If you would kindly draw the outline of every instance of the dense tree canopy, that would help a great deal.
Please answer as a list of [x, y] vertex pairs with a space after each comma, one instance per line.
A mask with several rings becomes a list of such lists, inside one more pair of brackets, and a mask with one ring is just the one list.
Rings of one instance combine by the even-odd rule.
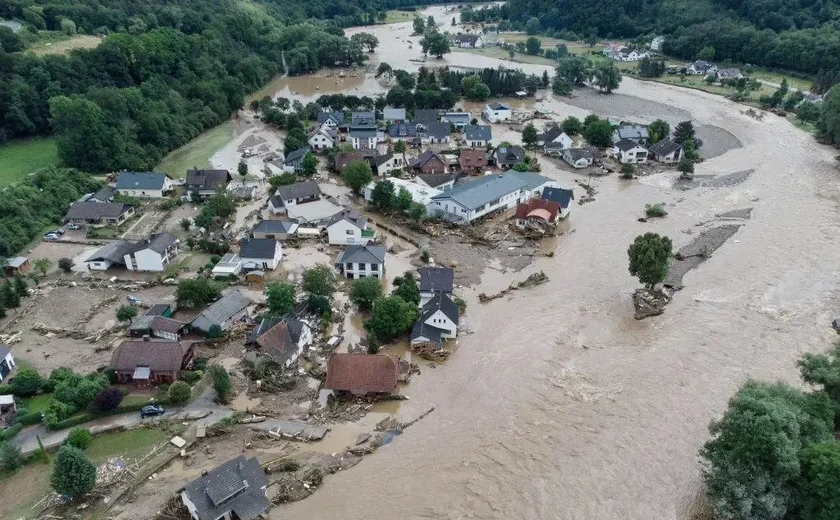
[[655, 285], [663, 281], [667, 276], [671, 258], [672, 244], [670, 238], [649, 232], [642, 235], [638, 235], [628, 249], [628, 254], [630, 262], [629, 267], [630, 274], [637, 277], [641, 283], [645, 284], [650, 290]]

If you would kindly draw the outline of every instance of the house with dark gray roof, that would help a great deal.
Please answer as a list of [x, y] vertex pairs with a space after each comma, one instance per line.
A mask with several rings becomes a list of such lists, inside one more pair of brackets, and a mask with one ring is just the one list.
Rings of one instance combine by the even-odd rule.
[[351, 142], [353, 150], [375, 150], [378, 140], [378, 131], [374, 125], [373, 127], [351, 128], [350, 133]]
[[287, 173], [298, 173], [303, 171], [302, 161], [307, 152], [309, 152], [311, 148], [306, 146], [293, 151], [287, 155], [283, 161], [283, 170]]
[[385, 267], [386, 248], [382, 246], [369, 244], [363, 245], [352, 244], [346, 247], [339, 255], [336, 261], [336, 267], [347, 279], [354, 279], [368, 277], [380, 278], [384, 277]]
[[248, 309], [249, 301], [242, 293], [237, 290], [233, 290], [224, 295], [218, 300], [203, 310], [191, 323], [192, 328], [201, 332], [207, 334], [214, 325], [218, 326], [221, 331], [225, 331], [235, 322], [240, 321], [248, 317]]
[[441, 117], [441, 121], [449, 124], [455, 127], [458, 131], [462, 131], [464, 127], [465, 127], [471, 123], [472, 117], [471, 112], [447, 112]]
[[327, 112], [323, 111], [318, 113], [317, 118], [317, 122], [319, 126], [326, 126], [332, 128], [337, 128], [344, 125], [345, 119], [344, 113], [340, 111], [334, 112]]
[[386, 122], [393, 123], [402, 123], [406, 122], [406, 112], [405, 108], [385, 107], [383, 111], [383, 118]]
[[421, 307], [420, 315], [411, 332], [410, 342], [412, 346], [431, 344], [439, 348], [443, 341], [457, 337], [457, 329], [459, 322], [459, 309], [450, 296], [438, 291]]
[[330, 218], [326, 223], [326, 228], [328, 235], [328, 244], [333, 245], [366, 244], [375, 240], [376, 232], [368, 226], [368, 220], [354, 209], [349, 208], [343, 210]]
[[116, 181], [115, 188], [118, 193], [129, 196], [139, 198], [161, 198], [172, 189], [172, 180], [166, 173], [150, 172], [118, 172]]
[[443, 191], [447, 190], [453, 187], [455, 182], [456, 174], [440, 173], [433, 173], [431, 174], [420, 174], [416, 176], [415, 181], [417, 184], [424, 185], [428, 187]]
[[134, 210], [130, 205], [119, 203], [79, 202], [75, 202], [70, 207], [63, 220], [67, 223], [73, 223], [79, 225], [84, 225], [103, 226], [108, 225], [117, 226], [123, 223], [134, 214]]
[[150, 235], [147, 239], [132, 241], [121, 239], [110, 242], [91, 255], [85, 262], [89, 270], [106, 270], [113, 266], [121, 267], [134, 271], [161, 272], [180, 252], [180, 239], [167, 232]]
[[423, 267], [418, 270], [420, 277], [419, 289], [420, 295], [420, 307], [422, 308], [436, 293], [442, 293], [451, 297], [454, 286], [454, 269], [446, 267]]
[[458, 33], [453, 39], [454, 43], [459, 47], [466, 48], [479, 48], [483, 47], [483, 41], [480, 34], [476, 34]]
[[389, 154], [378, 155], [369, 159], [370, 164], [373, 171], [376, 175], [385, 176], [395, 171], [399, 172], [401, 170], [408, 164], [402, 154], [397, 154], [387, 153]]
[[718, 70], [717, 66], [710, 62], [703, 60], [698, 60], [693, 62], [686, 65], [686, 73], [696, 75], [704, 75], [715, 74]]
[[360, 111], [351, 113], [351, 129], [376, 128], [376, 117], [374, 111]]
[[571, 201], [574, 200], [574, 194], [573, 190], [556, 187], [545, 187], [540, 198], [541, 199], [558, 203], [560, 207], [558, 214], [559, 218], [565, 218], [569, 215], [571, 206]]
[[511, 170], [502, 174], [493, 174], [470, 180], [433, 197], [428, 211], [450, 221], [461, 223], [467, 223], [491, 213], [511, 209], [533, 197], [538, 197], [545, 186], [555, 186], [557, 182], [533, 172], [519, 172]]
[[555, 124], [546, 127], [542, 133], [538, 134], [537, 146], [545, 147], [550, 144], [558, 144], [560, 149], [572, 147], [573, 141], [563, 130], [560, 126]]
[[419, 131], [426, 131], [429, 125], [438, 121], [438, 109], [414, 109], [414, 122], [417, 126]]
[[302, 204], [310, 203], [321, 199], [321, 192], [317, 183], [313, 181], [304, 181], [278, 187], [274, 195], [269, 200], [269, 210], [273, 213], [286, 213], [289, 208]]
[[229, 170], [193, 169], [187, 171], [185, 186], [184, 197], [190, 200], [195, 193], [201, 198], [209, 197], [215, 194], [217, 190], [226, 190], [228, 185], [233, 180]]
[[255, 457], [248, 459], [243, 454], [228, 461], [189, 483], [181, 493], [181, 500], [194, 520], [252, 520], [265, 514], [271, 506], [266, 494], [267, 480], [264, 471]]
[[511, 168], [516, 164], [524, 161], [526, 157], [526, 152], [523, 147], [516, 145], [500, 145], [493, 151], [493, 156], [496, 166], [500, 169], [507, 169]]
[[451, 133], [451, 128], [449, 123], [443, 122], [435, 122], [429, 124], [426, 131], [421, 138], [421, 143], [447, 143], [450, 141]]
[[680, 144], [675, 142], [668, 138], [665, 138], [650, 146], [648, 150], [655, 160], [668, 164], [673, 164], [677, 163], [683, 158], [684, 152], [683, 148]]
[[610, 151], [611, 155], [624, 164], [629, 164], [646, 163], [648, 158], [648, 151], [646, 148], [635, 141], [628, 139], [623, 139], [615, 143]]
[[283, 220], [262, 220], [253, 228], [251, 234], [252, 238], [262, 239], [287, 240], [289, 237], [294, 236], [299, 226], [297, 221], [289, 219]]
[[614, 144], [622, 140], [630, 140], [642, 145], [646, 144], [649, 140], [650, 136], [646, 126], [644, 125], [633, 123], [622, 123], [613, 130], [612, 140]]
[[113, 198], [116, 193], [116, 188], [106, 185], [98, 190], [84, 201], [91, 202], [95, 202], [102, 203], [111, 202]]
[[413, 142], [417, 137], [417, 130], [416, 125], [409, 122], [405, 122], [403, 123], [394, 123], [388, 126], [388, 136], [393, 141], [400, 141]]
[[468, 125], [464, 127], [464, 138], [468, 146], [475, 148], [485, 148], [490, 142], [492, 138], [492, 128], [488, 125]]
[[274, 270], [280, 262], [283, 254], [281, 244], [276, 239], [270, 238], [252, 238], [250, 239], [244, 239], [240, 244], [240, 250], [239, 255], [242, 262], [242, 267], [245, 271], [260, 270]]
[[585, 148], [567, 148], [561, 151], [561, 157], [574, 168], [583, 168], [593, 165], [595, 155], [592, 150]]

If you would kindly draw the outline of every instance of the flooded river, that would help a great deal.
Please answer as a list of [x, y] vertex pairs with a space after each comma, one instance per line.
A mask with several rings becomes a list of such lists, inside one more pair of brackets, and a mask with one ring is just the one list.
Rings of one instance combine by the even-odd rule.
[[[461, 336], [458, 352], [437, 369], [426, 369], [403, 391], [412, 398], [400, 405], [399, 416], [410, 419], [434, 404], [436, 411], [353, 469], [327, 478], [322, 489], [308, 500], [272, 509], [271, 518], [364, 519], [372, 518], [689, 519], [701, 495], [697, 450], [707, 437], [708, 421], [721, 413], [733, 392], [748, 377], [796, 381], [795, 361], [803, 352], [825, 349], [834, 335], [827, 324], [837, 315], [840, 239], [836, 232], [840, 196], [833, 153], [783, 119], [768, 114], [761, 123], [741, 114], [742, 107], [719, 96], [625, 78], [615, 99], [584, 97], [568, 103], [552, 99], [541, 104], [561, 118], [597, 109], [605, 116], [637, 115], [641, 119], [689, 117], [723, 135], [720, 153], [697, 166], [697, 174], [721, 174], [755, 167], [755, 173], [739, 186], [673, 191], [665, 183], [623, 182], [613, 177], [592, 180], [597, 192], [595, 202], [573, 208], [570, 223], [575, 232], [557, 239], [554, 259], [542, 258], [520, 273], [504, 274], [488, 270], [481, 285], [467, 291], [471, 334]], [[626, 248], [635, 236], [648, 230], [668, 234], [679, 248], [689, 242], [696, 224], [712, 219], [715, 213], [753, 206], [752, 219], [709, 260], [684, 278], [686, 285], [661, 317], [635, 322], [629, 294], [639, 285], [627, 272]], [[414, 52], [405, 49], [409, 23], [368, 28], [380, 38], [379, 57], [397, 68], [412, 68]], [[552, 279], [546, 284], [485, 305], [476, 303], [477, 292], [493, 292], [540, 269]], [[669, 217], [647, 224], [636, 222], [646, 203], [667, 202]], [[445, 61], [452, 65], [498, 66], [498, 60], [453, 52]], [[548, 174], [571, 185], [575, 176], [544, 163]], [[432, 9], [442, 24], [453, 16], [438, 7]]]

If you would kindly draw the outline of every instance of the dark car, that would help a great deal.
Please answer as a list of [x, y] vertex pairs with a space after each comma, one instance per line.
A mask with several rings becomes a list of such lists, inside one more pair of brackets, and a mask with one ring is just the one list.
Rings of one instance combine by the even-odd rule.
[[165, 410], [163, 406], [159, 405], [148, 405], [143, 407], [140, 411], [141, 419], [148, 417], [157, 416], [164, 414]]

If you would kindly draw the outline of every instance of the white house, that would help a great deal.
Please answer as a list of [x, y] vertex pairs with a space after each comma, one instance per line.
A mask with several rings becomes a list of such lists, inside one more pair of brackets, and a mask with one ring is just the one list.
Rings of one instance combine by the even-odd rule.
[[311, 148], [315, 150], [321, 150], [330, 149], [337, 145], [339, 139], [337, 130], [331, 127], [324, 125], [316, 128], [309, 134], [308, 143]]
[[456, 35], [453, 39], [456, 46], [463, 48], [482, 48], [484, 45], [481, 35], [475, 34], [471, 34], [461, 33]]
[[[441, 193], [441, 189], [430, 187], [427, 185], [395, 177], [391, 177], [386, 180], [394, 185], [394, 193], [397, 194], [402, 190], [408, 191], [412, 197], [412, 201], [427, 207], [427, 211], [433, 197]], [[366, 201], [372, 201], [372, 195], [377, 183], [383, 181], [373, 181], [364, 187], [363, 194]]]
[[375, 150], [377, 145], [378, 137], [378, 132], [376, 128], [355, 128], [351, 129], [350, 134], [352, 146], [354, 150]]
[[491, 102], [485, 106], [482, 112], [482, 115], [484, 119], [490, 122], [495, 123], [506, 121], [512, 117], [512, 110], [510, 106], [499, 102]]
[[652, 145], [648, 150], [655, 160], [663, 163], [670, 164], [678, 163], [684, 157], [684, 151], [681, 145], [667, 138], [665, 138]]
[[419, 289], [420, 297], [419, 307], [422, 308], [438, 293], [442, 293], [447, 296], [451, 297], [453, 292], [454, 284], [454, 269], [446, 267], [423, 267], [418, 270], [420, 277]]
[[385, 267], [386, 247], [375, 245], [359, 245], [353, 244], [347, 246], [344, 251], [340, 253], [336, 261], [336, 267], [347, 279], [355, 279], [367, 277], [382, 278], [385, 272]]
[[289, 208], [299, 205], [309, 203], [320, 200], [321, 196], [321, 192], [317, 183], [313, 181], [305, 181], [288, 185], [280, 186], [269, 200], [268, 206], [271, 213], [276, 214], [287, 213]]
[[511, 170], [503, 174], [492, 174], [471, 180], [433, 197], [427, 212], [456, 223], [468, 223], [490, 213], [511, 209], [533, 197], [539, 197], [545, 187], [557, 187], [556, 181], [532, 172], [519, 172]]
[[697, 60], [697, 61], [690, 63], [686, 65], [686, 73], [696, 75], [713, 75], [717, 72], [718, 68], [717, 66], [710, 62], [702, 60]]
[[340, 112], [320, 112], [317, 116], [317, 122], [319, 126], [331, 128], [335, 129], [344, 124], [345, 119], [344, 113], [339, 111]]
[[468, 125], [464, 127], [464, 136], [467, 146], [474, 148], [485, 148], [490, 142], [492, 138], [492, 127], [488, 125]]
[[436, 293], [421, 309], [419, 318], [412, 329], [410, 343], [416, 345], [430, 343], [440, 347], [444, 339], [456, 338], [459, 321], [459, 309], [450, 297], [442, 293]]
[[376, 234], [374, 230], [369, 228], [367, 219], [353, 209], [347, 209], [333, 216], [328, 222], [326, 226], [328, 237], [328, 244], [333, 245], [365, 244], [374, 240]]
[[567, 135], [559, 125], [552, 125], [547, 127], [546, 127], [542, 133], [538, 134], [537, 145], [543, 147], [551, 143], [556, 143], [559, 149], [569, 148], [573, 145], [573, 141], [571, 137]]
[[234, 518], [241, 520], [251, 520], [263, 516], [270, 508], [272, 504], [266, 496], [267, 482], [265, 473], [256, 457], [246, 459], [244, 455], [239, 455], [209, 472], [203, 472], [201, 476], [188, 484], [181, 493], [181, 499], [193, 520], [230, 520]]
[[0, 383], [8, 376], [11, 371], [16, 365], [12, 355], [11, 348], [5, 345], [0, 345]]
[[117, 174], [115, 190], [120, 194], [138, 198], [162, 198], [168, 192], [172, 190], [172, 180], [166, 173], [148, 172], [121, 172]]
[[402, 154], [384, 154], [371, 159], [373, 172], [378, 175], [382, 176], [386, 176], [391, 172], [395, 170], [401, 170], [407, 166], [407, 163]]
[[571, 166], [578, 169], [587, 167], [592, 165], [594, 161], [594, 155], [592, 151], [584, 148], [567, 148], [562, 151], [562, 158]]
[[646, 163], [648, 158], [648, 150], [636, 142], [629, 139], [622, 139], [615, 144], [611, 150], [611, 154], [622, 163], [627, 164], [637, 164]]
[[180, 252], [180, 240], [169, 233], [165, 232], [156, 235], [152, 235], [147, 239], [138, 241], [131, 250], [124, 253], [123, 258], [126, 269], [135, 271], [162, 272], [166, 267]]
[[281, 243], [273, 239], [245, 239], [240, 245], [240, 251], [241, 265], [244, 270], [274, 270], [278, 265], [282, 258], [282, 248]]
[[238, 254], [232, 253], [226, 253], [214, 267], [212, 271], [213, 276], [221, 276], [238, 275], [242, 269], [242, 261]]

